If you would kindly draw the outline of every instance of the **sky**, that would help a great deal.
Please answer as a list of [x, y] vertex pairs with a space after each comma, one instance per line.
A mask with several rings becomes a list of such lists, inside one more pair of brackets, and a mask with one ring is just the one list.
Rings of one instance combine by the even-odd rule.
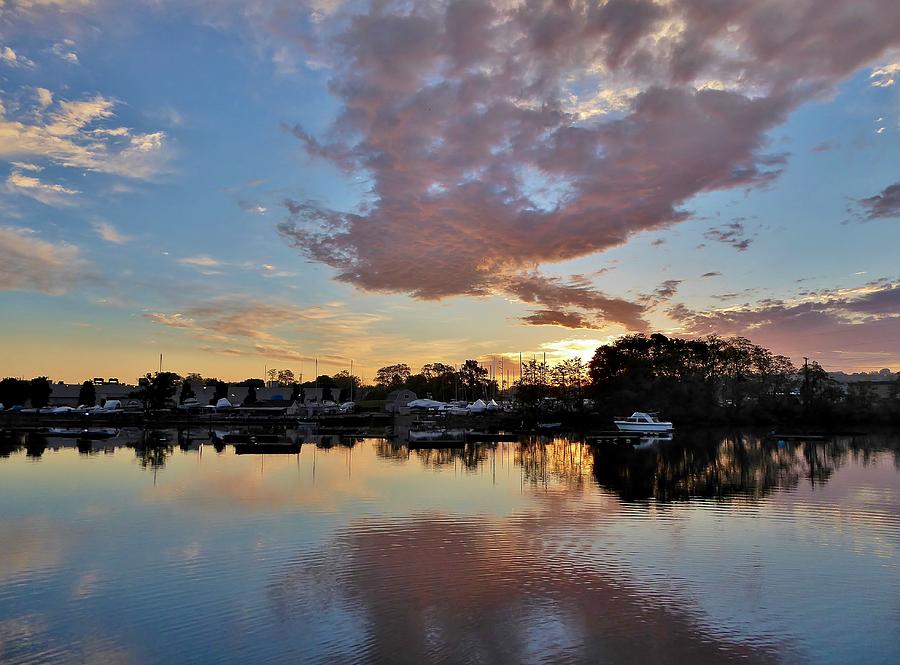
[[519, 356], [589, 359], [596, 347], [626, 333], [658, 331], [676, 336], [741, 335], [800, 362], [805, 355], [831, 370], [900, 369], [900, 30], [900, 4], [893, 0], [686, 0], [375, 2], [256, 0], [0, 0], [0, 374], [74, 381], [105, 375], [129, 381], [164, 364], [165, 369], [241, 380], [274, 367], [311, 375], [351, 368], [365, 379], [386, 363], [458, 362], [469, 358], [515, 366]]

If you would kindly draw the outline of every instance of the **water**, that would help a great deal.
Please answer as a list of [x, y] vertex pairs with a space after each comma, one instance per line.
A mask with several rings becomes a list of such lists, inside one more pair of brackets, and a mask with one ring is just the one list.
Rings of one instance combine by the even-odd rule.
[[214, 447], [202, 439], [179, 446], [176, 432], [130, 432], [92, 443], [32, 436], [7, 437], [0, 461], [0, 663], [474, 662], [479, 663], [592, 662], [753, 662], [898, 663], [900, 644], [900, 436], [873, 436], [804, 443], [767, 443], [755, 437], [687, 436], [641, 448], [596, 448], [562, 438], [539, 443], [412, 451], [375, 438], [329, 447], [336, 439], [303, 444], [299, 455], [237, 455], [231, 446]]

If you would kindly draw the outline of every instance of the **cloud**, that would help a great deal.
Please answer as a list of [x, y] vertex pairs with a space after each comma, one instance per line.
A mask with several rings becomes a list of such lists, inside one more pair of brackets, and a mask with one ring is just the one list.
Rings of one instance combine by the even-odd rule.
[[573, 312], [546, 310], [538, 310], [520, 319], [530, 325], [551, 325], [569, 328], [591, 328], [596, 326], [580, 313]]
[[896, 218], [900, 217], [900, 181], [885, 187], [879, 194], [859, 200], [859, 204], [865, 209], [865, 219], [870, 220], [882, 218]]
[[871, 72], [870, 77], [871, 85], [874, 87], [888, 88], [894, 85], [897, 77], [900, 73], [900, 62], [885, 65], [875, 69]]
[[70, 39], [65, 39], [60, 42], [54, 43], [50, 50], [57, 57], [71, 64], [79, 64], [79, 59], [76, 52], [73, 49], [75, 42]]
[[152, 312], [145, 314], [146, 318], [158, 324], [187, 331], [200, 340], [213, 341], [230, 346], [208, 347], [210, 351], [226, 348], [242, 353], [294, 360], [307, 359], [297, 348], [297, 337], [309, 335], [321, 340], [322, 338], [341, 344], [346, 340], [357, 342], [360, 329], [369, 328], [381, 319], [378, 315], [347, 312], [340, 303], [321, 306], [303, 307], [281, 302], [270, 302], [230, 296], [189, 305], [176, 312]]
[[180, 264], [204, 268], [209, 268], [218, 266], [222, 264], [222, 262], [207, 255], [199, 255], [195, 256], [185, 257], [178, 260]]
[[815, 145], [810, 151], [818, 153], [824, 152], [828, 152], [836, 148], [835, 144], [829, 141], [824, 141]]
[[[333, 66], [330, 86], [342, 107], [332, 126], [318, 137], [299, 125], [289, 129], [311, 156], [372, 182], [370, 194], [355, 210], [333, 210], [312, 201], [286, 201], [287, 216], [278, 229], [287, 242], [309, 258], [334, 268], [338, 279], [369, 291], [407, 293], [418, 298], [516, 293], [508, 288], [540, 265], [575, 258], [621, 245], [638, 232], [667, 227], [691, 216], [682, 207], [699, 193], [764, 185], [778, 177], [787, 158], [767, 152], [767, 134], [801, 104], [823, 94], [900, 42], [900, 34], [887, 26], [900, 20], [900, 6], [891, 0], [866, 0], [849, 7], [840, 3], [740, 1], [655, 3], [639, 0], [615, 0], [605, 3], [491, 3], [474, 1], [421, 5], [386, 2], [362, 14], [345, 7], [304, 42]], [[733, 244], [743, 250], [750, 240], [734, 239]], [[595, 108], [588, 113], [579, 106], [586, 99]]]
[[[797, 358], [807, 355], [827, 364], [839, 367], [853, 367], [867, 364], [865, 357], [877, 353], [881, 363], [900, 362], [900, 284], [889, 280], [876, 280], [859, 288], [826, 290], [804, 293], [790, 301], [764, 300], [757, 303], [704, 311], [692, 310], [681, 304], [675, 305], [668, 310], [669, 315], [679, 322], [683, 333], [698, 335], [714, 334], [747, 336], [762, 345]], [[739, 294], [723, 294], [722, 298], [737, 296]]]
[[700, 277], [705, 278], [717, 277], [722, 275], [722, 273], [718, 271], [711, 271], [709, 272], [703, 273]]
[[246, 212], [254, 214], [265, 214], [268, 209], [257, 202], [244, 200], [240, 200], [238, 203], [239, 207]]
[[[74, 204], [73, 196], [79, 193], [78, 190], [70, 189], [58, 184], [51, 184], [45, 183], [35, 176], [23, 174], [20, 170], [14, 168], [7, 177], [5, 190], [11, 193], [23, 195], [38, 201], [48, 206], [63, 207]], [[27, 164], [26, 167], [32, 167], [35, 165]]]
[[98, 95], [83, 99], [54, 101], [51, 91], [41, 88], [36, 88], [38, 105], [30, 109], [21, 109], [17, 116], [11, 117], [0, 99], [0, 159], [45, 159], [57, 165], [107, 173], [132, 178], [151, 178], [163, 172], [169, 159], [169, 153], [165, 146], [166, 136], [163, 132], [139, 133], [123, 127], [107, 127], [102, 124], [115, 118], [115, 100]]
[[[648, 327], [642, 316], [646, 309], [641, 305], [618, 298], [610, 297], [586, 284], [580, 282], [568, 283], [558, 278], [547, 277], [535, 272], [508, 278], [499, 288], [525, 303], [543, 305], [549, 310], [553, 310], [559, 313], [561, 307], [575, 307], [592, 313], [595, 320], [594, 326], [599, 326], [605, 321], [618, 323], [629, 329], [643, 330]], [[575, 316], [569, 312], [568, 317]], [[527, 316], [524, 321], [530, 322]]]
[[661, 300], [669, 300], [675, 295], [679, 286], [683, 280], [678, 280], [672, 279], [664, 281], [654, 292], [654, 295]]
[[128, 243], [131, 239], [131, 237], [125, 235], [120, 232], [111, 224], [105, 221], [95, 221], [92, 225], [96, 233], [105, 241], [113, 244], [122, 245]]
[[37, 96], [40, 107], [43, 109], [49, 106], [53, 103], [53, 95], [51, 91], [45, 88], [41, 87], [35, 88], [35, 92]]
[[744, 237], [745, 229], [742, 222], [736, 220], [732, 222], [724, 224], [718, 227], [710, 229], [704, 233], [704, 238], [731, 245], [739, 251], [745, 251], [751, 243], [752, 239]]
[[15, 67], [33, 67], [35, 63], [29, 59], [20, 54], [17, 54], [10, 46], [0, 47], [0, 60], [6, 64]]
[[41, 292], [50, 295], [61, 295], [77, 284], [89, 279], [91, 275], [78, 247], [64, 242], [51, 242], [38, 238], [32, 230], [20, 227], [0, 226], [0, 290]]

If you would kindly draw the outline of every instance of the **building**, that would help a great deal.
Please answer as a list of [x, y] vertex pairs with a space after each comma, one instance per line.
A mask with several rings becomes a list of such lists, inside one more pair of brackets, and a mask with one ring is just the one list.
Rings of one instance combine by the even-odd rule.
[[385, 406], [385, 411], [389, 413], [409, 413], [409, 409], [407, 405], [411, 402], [417, 399], [416, 393], [407, 389], [401, 389], [390, 392], [387, 396]]

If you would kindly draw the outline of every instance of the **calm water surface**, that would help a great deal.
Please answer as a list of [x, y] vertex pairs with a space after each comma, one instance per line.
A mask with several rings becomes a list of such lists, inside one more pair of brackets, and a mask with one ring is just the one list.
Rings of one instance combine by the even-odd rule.
[[8, 436], [0, 454], [0, 663], [547, 662], [743, 662], [900, 663], [900, 436], [883, 435], [804, 443], [767, 443], [751, 436], [694, 435], [642, 448], [595, 448], [566, 439], [437, 450], [411, 450], [377, 439], [304, 443], [298, 455], [237, 455], [231, 446], [215, 447], [203, 439], [179, 445], [177, 432], [129, 432], [91, 444], [33, 436]]

